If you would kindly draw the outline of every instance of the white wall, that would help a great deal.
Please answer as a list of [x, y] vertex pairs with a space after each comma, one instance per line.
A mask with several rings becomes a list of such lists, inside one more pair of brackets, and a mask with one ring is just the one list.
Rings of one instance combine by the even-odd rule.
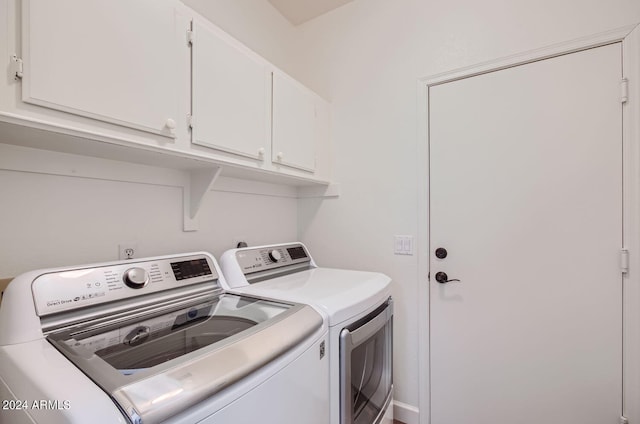
[[417, 257], [393, 256], [393, 234], [410, 234], [417, 236], [418, 161], [417, 128], [417, 79], [443, 72], [589, 35], [640, 21], [640, 3], [636, 0], [488, 0], [480, 2], [469, 0], [357, 0], [299, 27], [295, 76], [333, 102], [333, 146], [335, 157], [334, 179], [341, 183], [342, 193], [340, 199], [316, 200], [301, 200], [299, 207], [299, 228], [301, 239], [310, 246], [320, 265], [379, 270], [393, 277], [396, 303], [395, 332], [395, 399], [410, 405], [418, 407], [418, 319], [425, 319], [419, 315], [417, 297], [419, 284], [426, 284], [426, 276], [417, 276]]
[[292, 197], [213, 191], [207, 193], [198, 216], [199, 230], [195, 232], [183, 232], [182, 188], [171, 186], [103, 180], [76, 176], [63, 176], [0, 170], [0, 197], [3, 201], [0, 210], [0, 278], [11, 277], [32, 269], [114, 260], [118, 260], [118, 244], [124, 242], [137, 242], [140, 257], [201, 250], [208, 251], [219, 257], [224, 250], [234, 247], [233, 242], [240, 236], [246, 236], [251, 245], [296, 240], [296, 199]]

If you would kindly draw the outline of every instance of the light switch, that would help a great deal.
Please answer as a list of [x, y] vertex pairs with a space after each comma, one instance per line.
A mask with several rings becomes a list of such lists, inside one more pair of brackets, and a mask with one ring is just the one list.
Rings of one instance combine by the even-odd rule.
[[413, 236], [407, 235], [395, 235], [394, 238], [394, 254], [399, 255], [413, 255]]
[[399, 254], [403, 251], [403, 241], [401, 236], [395, 236], [395, 240], [394, 253]]

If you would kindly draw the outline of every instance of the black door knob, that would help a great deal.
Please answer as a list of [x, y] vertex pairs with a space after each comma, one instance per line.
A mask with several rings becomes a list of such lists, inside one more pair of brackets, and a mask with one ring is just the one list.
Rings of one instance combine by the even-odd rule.
[[448, 253], [446, 249], [441, 247], [440, 247], [435, 250], [435, 256], [440, 259], [442, 259], [446, 258]]
[[435, 276], [436, 281], [439, 283], [446, 283], [448, 280], [448, 276], [446, 273], [442, 272], [437, 272]]
[[435, 274], [435, 278], [437, 282], [443, 284], [443, 283], [454, 282], [458, 282], [461, 280], [457, 279], [448, 279], [448, 275], [444, 272], [438, 272]]

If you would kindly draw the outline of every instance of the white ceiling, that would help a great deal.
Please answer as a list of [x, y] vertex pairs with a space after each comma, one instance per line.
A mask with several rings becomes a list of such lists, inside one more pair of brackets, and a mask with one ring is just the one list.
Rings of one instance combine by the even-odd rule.
[[294, 25], [298, 25], [330, 11], [354, 0], [268, 0], [276, 9]]

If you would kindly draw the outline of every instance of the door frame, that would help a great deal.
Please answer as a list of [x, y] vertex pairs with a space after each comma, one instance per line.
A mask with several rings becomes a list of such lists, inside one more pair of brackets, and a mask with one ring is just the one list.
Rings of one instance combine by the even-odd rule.
[[629, 272], [623, 275], [623, 395], [621, 409], [632, 424], [640, 421], [640, 115], [640, 24], [634, 24], [602, 33], [476, 65], [418, 79], [417, 83], [418, 141], [418, 249], [418, 346], [419, 424], [430, 424], [430, 335], [429, 262], [430, 256], [429, 233], [429, 88], [434, 86], [474, 76], [618, 42], [622, 43], [624, 78], [628, 78], [628, 100], [622, 105], [623, 127], [623, 243], [629, 254]]

